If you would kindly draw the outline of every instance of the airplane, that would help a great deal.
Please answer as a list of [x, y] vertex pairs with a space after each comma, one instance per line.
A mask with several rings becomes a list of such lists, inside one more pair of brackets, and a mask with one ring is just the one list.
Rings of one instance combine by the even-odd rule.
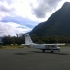
[[21, 44], [21, 45], [25, 45], [30, 47], [33, 48], [39, 49], [43, 51], [44, 53], [46, 49], [47, 50], [51, 50], [51, 53], [55, 52], [53, 51], [56, 50], [60, 51], [60, 47], [57, 46], [60, 45], [66, 45], [64, 43], [62, 44], [39, 44], [33, 43], [33, 40], [32, 42], [31, 38], [29, 34], [25, 34], [25, 44]]

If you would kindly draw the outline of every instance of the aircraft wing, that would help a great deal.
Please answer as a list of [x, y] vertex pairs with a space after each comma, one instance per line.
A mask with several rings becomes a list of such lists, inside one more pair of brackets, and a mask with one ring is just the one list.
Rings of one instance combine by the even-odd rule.
[[[40, 44], [43, 45], [47, 45], [45, 46], [49, 45], [48, 46], [60, 45], [65, 45], [65, 43], [62, 44], [60, 43], [56, 44]], [[31, 44], [20, 44], [23, 46], [29, 46]], [[36, 43], [35, 45], [37, 45]], [[34, 44], [33, 43], [33, 45], [34, 45]]]
[[65, 43], [62, 44], [60, 43], [56, 44], [42, 44], [45, 45], [49, 46], [60, 45], [65, 45]]

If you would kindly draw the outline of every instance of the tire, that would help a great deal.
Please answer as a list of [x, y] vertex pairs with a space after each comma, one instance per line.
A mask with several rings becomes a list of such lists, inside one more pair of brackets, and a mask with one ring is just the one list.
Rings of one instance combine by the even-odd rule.
[[43, 50], [43, 54], [45, 51], [46, 50]]
[[51, 53], [53, 53], [53, 50], [51, 50]]

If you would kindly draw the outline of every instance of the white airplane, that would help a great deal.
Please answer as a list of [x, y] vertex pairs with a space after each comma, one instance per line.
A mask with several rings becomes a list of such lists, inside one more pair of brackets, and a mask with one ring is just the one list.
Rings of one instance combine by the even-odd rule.
[[29, 35], [30, 34], [25, 34], [25, 44], [21, 44], [24, 45], [34, 48], [42, 50], [44, 53], [46, 49], [47, 50], [51, 50], [51, 53], [55, 52], [53, 51], [56, 50], [60, 51], [60, 47], [57, 46], [60, 45], [66, 45], [64, 44], [37, 44], [33, 43]]

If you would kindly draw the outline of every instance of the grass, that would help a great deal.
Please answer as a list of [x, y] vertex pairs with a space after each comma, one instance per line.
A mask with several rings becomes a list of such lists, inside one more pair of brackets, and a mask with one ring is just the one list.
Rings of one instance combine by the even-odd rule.
[[27, 46], [15, 45], [5, 45], [7, 46], [0, 45], [0, 49], [12, 49], [23, 48], [27, 48]]

